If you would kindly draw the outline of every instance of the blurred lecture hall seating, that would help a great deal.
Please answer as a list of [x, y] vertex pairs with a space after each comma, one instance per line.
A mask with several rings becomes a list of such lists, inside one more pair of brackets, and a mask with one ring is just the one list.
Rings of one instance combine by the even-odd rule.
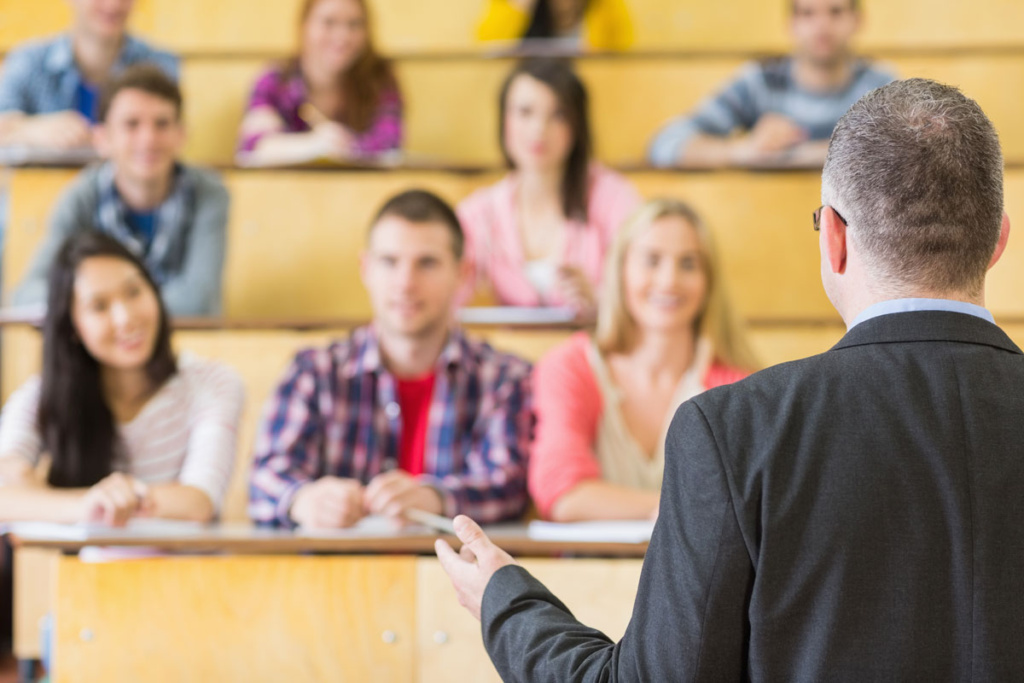
[[[136, 0], [130, 30], [152, 44], [180, 54], [188, 139], [183, 161], [217, 169], [232, 194], [222, 316], [219, 320], [180, 320], [173, 345], [233, 365], [244, 379], [247, 394], [234, 475], [220, 521], [246, 525], [247, 480], [255, 430], [263, 404], [297, 349], [323, 343], [368, 320], [371, 308], [359, 278], [359, 255], [371, 217], [386, 198], [410, 186], [431, 189], [453, 204], [504, 174], [497, 138], [497, 92], [515, 57], [473, 40], [482, 0], [373, 0], [376, 49], [394, 60], [405, 104], [405, 161], [387, 167], [242, 169], [233, 165], [237, 131], [253, 81], [265, 66], [293, 51], [299, 0]], [[56, 613], [52, 635], [57, 680], [220, 680], [473, 681], [498, 680], [480, 642], [479, 626], [460, 606], [428, 543], [408, 546], [318, 542], [265, 547], [248, 540], [179, 542], [184, 556], [98, 564], [80, 562], [75, 541], [27, 543], [16, 550], [15, 655], [23, 661], [40, 657], [39, 619]], [[644, 161], [648, 141], [664, 120], [692, 108], [750, 59], [787, 50], [785, 0], [629, 0], [636, 40], [628, 52], [575, 55], [575, 64], [588, 89], [596, 158], [627, 175], [644, 197], [673, 196], [691, 202], [710, 225], [723, 261], [723, 277], [762, 365], [770, 365], [825, 351], [841, 337], [845, 328], [822, 290], [811, 213], [821, 202], [818, 170], [659, 171]], [[866, 0], [857, 51], [888, 66], [901, 77], [925, 76], [956, 85], [977, 100], [998, 128], [1006, 160], [1006, 209], [1011, 218], [1024, 216], [1024, 119], [1019, 110], [1024, 74], [1024, 1], [1006, 0]], [[582, 550], [580, 557], [509, 541], [525, 555], [524, 563], [552, 588], [583, 621], [620, 638], [632, 608], [643, 553], [615, 543]], [[8, 198], [2, 275], [5, 298], [22, 278], [60, 192], [79, 170], [74, 167], [0, 167]], [[1024, 344], [1024, 240], [1014, 239], [989, 278], [986, 304], [1017, 344]], [[71, 15], [65, 0], [0, 0], [0, 56], [22, 41], [63, 31]], [[3, 325], [0, 390], [3, 400], [40, 368], [41, 338], [35, 326], [10, 321]], [[574, 331], [560, 326], [473, 324], [468, 328], [500, 348], [534, 360]], [[137, 608], [154, 617], [142, 623], [125, 617]]]

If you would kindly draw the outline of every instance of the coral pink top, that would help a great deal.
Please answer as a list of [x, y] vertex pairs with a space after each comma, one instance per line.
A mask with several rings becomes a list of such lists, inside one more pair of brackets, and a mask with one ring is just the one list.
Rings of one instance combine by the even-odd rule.
[[[543, 357], [534, 369], [533, 382], [537, 421], [528, 474], [529, 491], [542, 516], [549, 519], [552, 506], [558, 499], [581, 481], [603, 479], [617, 484], [657, 490], [660, 486], [664, 463], [663, 437], [654, 455], [644, 453], [626, 429], [607, 369], [593, 342], [586, 333], [578, 333]], [[702, 391], [743, 379], [748, 373], [713, 361], [709, 342], [700, 341], [693, 366], [681, 380], [675, 398], [680, 403]], [[665, 432], [678, 404], [674, 404], [666, 416]]]
[[[488, 281], [501, 305], [522, 306], [561, 305], [565, 303], [555, 294], [545, 297], [527, 277], [526, 260], [520, 235], [517, 196], [519, 183], [514, 171], [494, 185], [478, 190], [458, 205], [457, 212], [466, 237], [466, 254], [473, 266], [472, 282], [462, 298], [467, 301], [472, 295], [473, 288]], [[641, 197], [631, 183], [622, 176], [598, 164], [591, 164], [586, 224], [573, 220], [566, 223], [568, 230], [559, 264], [580, 267], [595, 287], [600, 281], [605, 256], [621, 223], [641, 204]]]

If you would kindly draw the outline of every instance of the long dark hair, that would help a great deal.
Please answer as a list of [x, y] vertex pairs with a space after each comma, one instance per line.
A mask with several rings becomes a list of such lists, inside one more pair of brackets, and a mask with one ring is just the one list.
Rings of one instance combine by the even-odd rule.
[[[537, 0], [530, 22], [526, 31], [523, 36], [524, 39], [545, 38], [551, 38], [556, 37], [556, 30], [554, 17], [550, 4], [550, 0]], [[589, 0], [582, 0], [582, 13], [585, 13], [588, 8]]]
[[[391, 63], [376, 52], [373, 42], [370, 11], [366, 0], [355, 0], [361, 7], [366, 24], [367, 38], [366, 47], [349, 68], [340, 76], [338, 87], [342, 95], [343, 112], [323, 112], [330, 116], [339, 115], [339, 122], [358, 132], [363, 132], [371, 127], [377, 112], [382, 91], [397, 87], [397, 82]], [[320, 0], [305, 0], [301, 9], [299, 26], [300, 36], [308, 18], [313, 9]], [[293, 75], [301, 74], [300, 56], [296, 55], [289, 63], [288, 72]]]
[[512, 83], [519, 75], [527, 75], [545, 84], [553, 91], [564, 110], [573, 134], [573, 144], [568, 157], [562, 181], [562, 195], [563, 213], [567, 219], [587, 220], [587, 208], [589, 188], [589, 166], [592, 153], [592, 141], [588, 113], [588, 96], [584, 85], [572, 69], [568, 61], [562, 59], [537, 57], [524, 59], [517, 64], [507, 77], [501, 89], [499, 105], [499, 142], [507, 167], [511, 169], [515, 167], [505, 144], [505, 124], [508, 95]]
[[171, 350], [169, 319], [157, 286], [143, 264], [124, 246], [113, 237], [95, 230], [76, 232], [65, 241], [49, 271], [47, 310], [43, 326], [43, 355], [42, 386], [38, 410], [38, 425], [44, 445], [52, 460], [47, 482], [53, 487], [85, 487], [93, 485], [111, 473], [122, 452], [114, 417], [103, 392], [100, 363], [90, 354], [78, 338], [72, 318], [73, 292], [78, 268], [84, 260], [94, 257], [112, 257], [126, 261], [136, 267], [157, 297], [159, 308], [159, 327], [153, 353], [146, 365], [146, 372], [154, 387], [159, 387], [177, 371], [176, 360]]

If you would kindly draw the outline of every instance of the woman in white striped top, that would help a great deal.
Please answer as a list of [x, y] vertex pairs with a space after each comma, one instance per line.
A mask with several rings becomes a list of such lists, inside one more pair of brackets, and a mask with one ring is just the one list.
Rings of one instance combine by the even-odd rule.
[[231, 475], [244, 392], [240, 378], [228, 367], [184, 354], [177, 359], [171, 351], [169, 319], [155, 284], [139, 260], [114, 239], [94, 231], [81, 231], [67, 240], [50, 272], [42, 373], [26, 382], [9, 400], [0, 415], [0, 521], [35, 520], [66, 522], [83, 521], [122, 525], [135, 515], [206, 521], [216, 517]]

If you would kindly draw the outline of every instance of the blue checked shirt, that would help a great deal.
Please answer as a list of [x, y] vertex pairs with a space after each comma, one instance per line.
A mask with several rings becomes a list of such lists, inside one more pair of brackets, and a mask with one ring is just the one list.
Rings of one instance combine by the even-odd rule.
[[[28, 115], [36, 115], [76, 109], [76, 93], [83, 79], [74, 59], [70, 35], [64, 34], [53, 38], [31, 42], [13, 49], [4, 60], [0, 77], [0, 112], [18, 111]], [[157, 50], [130, 36], [125, 36], [121, 51], [113, 68], [114, 75], [130, 66], [141, 63], [155, 63], [177, 81], [178, 75], [178, 59], [173, 54]]]
[[[347, 341], [335, 342], [327, 348], [300, 351], [266, 406], [257, 438], [250, 484], [250, 516], [257, 524], [290, 527], [289, 511], [297, 489], [326, 475], [356, 479], [365, 484], [380, 473], [397, 468], [402, 425], [395, 378], [384, 365], [374, 328], [370, 326], [356, 329]], [[446, 515], [465, 514], [484, 524], [522, 516], [527, 504], [526, 472], [532, 417], [529, 363], [492, 349], [488, 344], [469, 340], [461, 331], [453, 331], [437, 362], [435, 386], [429, 412], [422, 481], [443, 494]]]

